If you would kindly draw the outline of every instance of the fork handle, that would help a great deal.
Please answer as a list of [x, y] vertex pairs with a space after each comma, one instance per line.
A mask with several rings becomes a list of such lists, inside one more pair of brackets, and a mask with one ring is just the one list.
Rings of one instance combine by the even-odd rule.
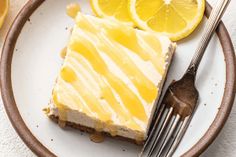
[[197, 48], [194, 56], [191, 61], [189, 66], [187, 70], [187, 72], [190, 72], [194, 74], [192, 75], [196, 75], [196, 73], [202, 58], [211, 38], [215, 31], [227, 7], [230, 2], [230, 0], [218, 0], [217, 4], [216, 5], [213, 9], [211, 13], [206, 26], [204, 30], [203, 35]]

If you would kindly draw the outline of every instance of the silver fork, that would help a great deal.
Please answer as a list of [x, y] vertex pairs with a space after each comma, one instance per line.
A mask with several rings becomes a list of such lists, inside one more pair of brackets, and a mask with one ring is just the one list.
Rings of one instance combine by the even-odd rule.
[[164, 96], [161, 104], [157, 108], [154, 118], [154, 122], [152, 129], [144, 146], [140, 154], [140, 157], [168, 157], [172, 156], [180, 142], [188, 127], [194, 113], [197, 107], [198, 93], [197, 89], [195, 87], [195, 78], [197, 71], [198, 67], [206, 49], [209, 42], [212, 36], [220, 21], [220, 20], [230, 1], [231, 0], [219, 0], [216, 5], [214, 9], [213, 9], [209, 18], [202, 37], [196, 51], [194, 56], [190, 63], [189, 67], [184, 75], [181, 79], [177, 81], [173, 81], [168, 88]]

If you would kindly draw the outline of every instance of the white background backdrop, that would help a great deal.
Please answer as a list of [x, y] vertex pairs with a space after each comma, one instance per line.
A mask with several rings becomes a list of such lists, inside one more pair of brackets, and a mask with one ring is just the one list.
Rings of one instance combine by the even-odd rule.
[[[16, 133], [7, 117], [1, 98], [0, 99], [0, 157], [33, 157], [35, 156], [27, 147], [22, 141]], [[235, 157], [236, 151], [236, 101], [233, 109], [229, 118], [225, 126], [220, 134], [214, 142], [200, 157]], [[233, 42], [235, 48], [236, 46], [236, 0], [232, 0], [230, 5], [223, 18], [223, 20], [229, 32]], [[5, 34], [14, 17], [15, 17], [17, 13], [23, 5], [27, 0], [11, 0], [11, 5], [9, 14], [3, 27], [0, 31], [0, 51], [2, 46]], [[217, 0], [207, 0], [214, 6]]]

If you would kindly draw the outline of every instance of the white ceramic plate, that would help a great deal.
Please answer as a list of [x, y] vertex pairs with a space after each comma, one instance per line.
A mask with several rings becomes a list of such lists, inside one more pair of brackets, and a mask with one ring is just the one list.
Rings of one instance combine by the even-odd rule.
[[[12, 83], [13, 91], [18, 110], [26, 125], [35, 137], [47, 148], [56, 155], [62, 157], [74, 157], [78, 156], [93, 157], [136, 157], [142, 147], [127, 142], [106, 138], [105, 142], [97, 144], [90, 141], [88, 135], [77, 130], [71, 129], [62, 129], [56, 124], [47, 118], [42, 109], [47, 106], [51, 96], [53, 85], [59, 71], [62, 61], [59, 54], [61, 50], [67, 43], [71, 28], [75, 22], [65, 14], [66, 5], [72, 2], [78, 2], [78, 0], [47, 0], [40, 5], [34, 12], [24, 26], [16, 42], [13, 57], [11, 71]], [[201, 64], [196, 82], [196, 85], [200, 93], [199, 106], [187, 131], [174, 156], [179, 156], [185, 153], [199, 141], [207, 131], [217, 115], [223, 96], [226, 79], [226, 65], [224, 60], [224, 56], [222, 48], [217, 36], [214, 35], [207, 49], [207, 51]], [[192, 57], [202, 34], [206, 19], [205, 18], [199, 28], [188, 38], [179, 42], [167, 79], [165, 87], [174, 79], [178, 79], [182, 76]], [[80, 0], [79, 2], [83, 13], [91, 14], [91, 10], [87, 0]]]

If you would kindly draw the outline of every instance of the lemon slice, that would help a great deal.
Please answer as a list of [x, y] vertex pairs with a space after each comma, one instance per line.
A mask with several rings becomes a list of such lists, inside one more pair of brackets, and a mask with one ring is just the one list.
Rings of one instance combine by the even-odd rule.
[[4, 20], [8, 11], [9, 4], [8, 0], [0, 0], [0, 29], [2, 27]]
[[120, 21], [124, 23], [126, 23], [130, 25], [133, 25], [133, 23], [128, 10], [128, 0], [90, 0], [90, 3], [92, 7], [92, 9], [95, 14], [100, 17], [106, 17], [113, 18]]
[[205, 8], [205, 0], [129, 0], [129, 5], [128, 3], [130, 15], [135, 23], [142, 29], [156, 32], [164, 34], [168, 36], [172, 41], [176, 41], [186, 37], [191, 34], [201, 21], [203, 17]]

